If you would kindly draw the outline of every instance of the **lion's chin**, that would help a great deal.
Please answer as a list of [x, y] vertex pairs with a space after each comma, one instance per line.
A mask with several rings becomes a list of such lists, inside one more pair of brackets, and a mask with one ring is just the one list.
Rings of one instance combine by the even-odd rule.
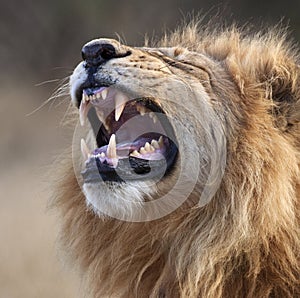
[[128, 183], [108, 182], [101, 182], [97, 183], [84, 183], [82, 188], [85, 196], [87, 205], [100, 217], [104, 217], [108, 216], [114, 218], [131, 221], [142, 212], [143, 206], [146, 200], [151, 200], [156, 192], [156, 188], [155, 184], [151, 184], [148, 182], [132, 182]]

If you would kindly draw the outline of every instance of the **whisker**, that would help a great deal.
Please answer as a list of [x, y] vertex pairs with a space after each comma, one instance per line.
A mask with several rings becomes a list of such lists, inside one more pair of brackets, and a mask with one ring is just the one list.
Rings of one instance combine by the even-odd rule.
[[50, 97], [30, 113], [26, 114], [26, 117], [32, 116], [32, 115], [40, 110], [44, 107], [50, 102], [52, 103], [50, 107], [51, 108], [55, 100], [56, 99], [60, 97], [67, 96], [68, 94], [67, 89], [68, 91], [68, 83], [69, 77], [66, 77], [62, 79], [49, 80], [41, 83], [37, 85], [37, 86], [53, 82], [61, 81], [60, 86], [57, 87]]
[[43, 86], [43, 85], [56, 82], [60, 81], [62, 79], [51, 79], [53, 80], [49, 80], [39, 83], [35, 84], [35, 87]]

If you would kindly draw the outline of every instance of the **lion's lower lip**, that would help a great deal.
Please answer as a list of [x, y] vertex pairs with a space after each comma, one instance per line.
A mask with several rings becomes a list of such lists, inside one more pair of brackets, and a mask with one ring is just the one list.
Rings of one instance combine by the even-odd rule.
[[[144, 180], [153, 179], [159, 177], [163, 177], [174, 162], [177, 152], [177, 150], [174, 146], [171, 151], [167, 154], [174, 157], [173, 158], [169, 158], [157, 160], [147, 160], [138, 158], [131, 156], [124, 158], [119, 160], [117, 167], [112, 167], [106, 163], [102, 162], [99, 158], [93, 156], [86, 162], [86, 166], [82, 173], [84, 183], [99, 183], [99, 181], [104, 181], [123, 182]], [[173, 150], [175, 150], [175, 155], [172, 153]]]

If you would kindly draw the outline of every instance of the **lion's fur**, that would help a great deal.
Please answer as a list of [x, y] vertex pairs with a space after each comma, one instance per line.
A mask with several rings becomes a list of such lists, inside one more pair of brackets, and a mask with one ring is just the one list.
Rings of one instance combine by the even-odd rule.
[[73, 172], [71, 159], [62, 162], [56, 194], [56, 205], [60, 208], [63, 220], [62, 231], [62, 240], [68, 252], [88, 277], [91, 293], [96, 297], [119, 295], [121, 297], [290, 297], [300, 297], [300, 265], [299, 261], [300, 239], [299, 221], [300, 201], [300, 78], [299, 57], [296, 50], [286, 41], [281, 32], [269, 32], [262, 34], [246, 34], [234, 28], [215, 31], [201, 30], [195, 24], [186, 27], [163, 39], [161, 46], [175, 46], [202, 53], [221, 63], [228, 75], [213, 83], [215, 94], [228, 99], [226, 123], [227, 131], [227, 160], [226, 171], [219, 189], [210, 203], [204, 207], [180, 209], [160, 220], [141, 223], [133, 223], [100, 217], [87, 208], [84, 197]]

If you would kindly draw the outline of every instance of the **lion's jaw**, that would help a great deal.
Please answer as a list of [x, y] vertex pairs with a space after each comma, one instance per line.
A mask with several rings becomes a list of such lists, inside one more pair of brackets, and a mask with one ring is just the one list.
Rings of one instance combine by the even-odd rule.
[[[211, 85], [212, 74], [206, 67], [211, 61], [199, 55], [196, 65], [189, 61], [189, 56], [196, 54], [177, 48], [135, 48], [124, 46], [114, 40], [100, 39], [89, 42], [86, 46], [109, 45], [116, 51], [111, 57], [95, 62], [90, 56], [77, 66], [70, 79], [70, 91], [73, 103], [78, 106], [85, 136], [81, 146], [85, 171], [82, 189], [90, 206], [99, 214], [106, 214], [121, 219], [133, 221], [150, 220], [162, 217], [178, 208], [188, 197], [193, 190], [197, 191], [200, 199], [203, 185], [207, 182], [210, 172], [216, 172], [211, 179], [218, 180], [202, 200], [202, 205], [207, 203], [217, 188], [225, 162], [219, 160], [226, 155], [226, 143], [222, 124], [210, 101], [212, 92]], [[150, 162], [150, 171], [142, 172], [143, 178], [135, 171], [133, 178], [122, 169], [118, 171], [118, 166], [125, 160], [125, 156], [136, 161]], [[98, 130], [93, 135], [91, 127], [84, 121], [91, 106], [95, 107], [99, 119]], [[138, 127], [143, 128], [135, 134], [141, 135], [145, 133], [146, 137], [133, 143], [134, 137], [130, 136], [132, 144], [122, 139], [122, 145], [118, 144], [119, 139]], [[126, 126], [130, 122], [126, 117], [128, 107], [133, 101], [137, 111], [132, 119], [138, 121]], [[101, 125], [107, 141], [99, 145], [97, 132]], [[145, 209], [145, 203], [156, 201], [163, 197], [164, 201], [161, 205], [151, 204]], [[212, 161], [217, 163], [218, 170], [212, 169]], [[186, 76], [187, 69], [190, 73], [187, 83]], [[112, 168], [118, 175], [110, 174]], [[98, 175], [103, 170], [106, 175]], [[121, 151], [124, 159], [118, 156]], [[99, 148], [92, 151], [88, 148]], [[119, 120], [123, 125], [116, 124]], [[149, 130], [155, 133], [147, 134]], [[156, 211], [166, 209], [161, 213]]]

